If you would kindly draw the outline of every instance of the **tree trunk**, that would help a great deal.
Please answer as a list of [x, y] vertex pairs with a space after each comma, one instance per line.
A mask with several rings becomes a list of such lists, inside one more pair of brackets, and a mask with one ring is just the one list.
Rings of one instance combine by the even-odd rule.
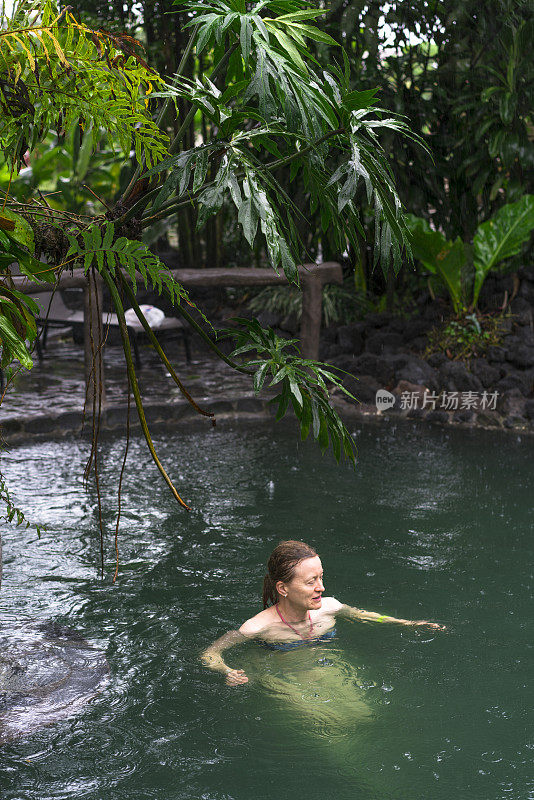
[[301, 342], [301, 351], [303, 356], [308, 359], [317, 360], [319, 355], [320, 332], [322, 311], [322, 277], [312, 274], [303, 275], [301, 279], [302, 287], [302, 305], [301, 328], [300, 334]]

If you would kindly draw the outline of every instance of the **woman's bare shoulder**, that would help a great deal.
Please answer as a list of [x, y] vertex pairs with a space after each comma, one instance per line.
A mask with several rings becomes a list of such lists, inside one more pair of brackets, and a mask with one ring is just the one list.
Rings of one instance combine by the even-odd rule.
[[257, 614], [243, 623], [239, 629], [239, 632], [245, 636], [254, 636], [272, 624], [273, 620], [273, 616], [271, 608], [267, 608]]
[[324, 613], [330, 614], [334, 614], [338, 612], [343, 608], [343, 604], [339, 602], [336, 598], [332, 597], [323, 597], [320, 611]]

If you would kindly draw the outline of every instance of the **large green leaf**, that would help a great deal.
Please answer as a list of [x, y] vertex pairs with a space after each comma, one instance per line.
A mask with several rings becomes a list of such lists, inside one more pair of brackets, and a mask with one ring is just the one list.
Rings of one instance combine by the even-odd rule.
[[417, 217], [411, 214], [405, 214], [405, 220], [410, 233], [410, 244], [414, 258], [422, 263], [430, 273], [436, 274], [435, 262], [439, 254], [446, 250], [450, 247], [450, 243], [442, 233], [431, 229], [427, 220]]
[[529, 238], [534, 227], [534, 195], [525, 195], [522, 199], [514, 203], [505, 205], [489, 220], [478, 227], [474, 239], [474, 256], [475, 278], [473, 297], [473, 304], [477, 303], [480, 291], [487, 275], [492, 268], [505, 259], [518, 254], [522, 246]]
[[377, 88], [360, 91], [353, 91], [345, 95], [343, 99], [343, 107], [350, 111], [369, 108], [373, 104], [373, 100], [378, 90], [378, 86]]
[[75, 167], [75, 174], [78, 180], [82, 181], [85, 177], [89, 168], [91, 158], [93, 150], [93, 144], [92, 125], [90, 124], [84, 132], [82, 144], [79, 149], [78, 155]]
[[462, 294], [462, 276], [466, 261], [466, 257], [465, 246], [461, 239], [457, 238], [451, 245], [449, 249], [439, 254], [436, 259], [436, 272], [448, 290], [456, 313], [460, 312], [464, 306]]
[[17, 214], [8, 209], [4, 209], [0, 214], [0, 216], [14, 223], [15, 226], [13, 231], [7, 231], [9, 237], [18, 243], [24, 245], [33, 254], [35, 250], [34, 237], [33, 229], [26, 219], [19, 214]]
[[437, 276], [447, 289], [456, 312], [460, 311], [463, 305], [462, 290], [462, 276], [466, 261], [465, 244], [458, 237], [454, 242], [447, 240], [445, 236], [438, 231], [433, 231], [426, 220], [408, 214], [404, 216], [411, 235], [410, 242], [414, 258], [420, 261], [430, 273]]
[[0, 365], [3, 369], [9, 365], [14, 359], [18, 359], [22, 366], [30, 370], [33, 365], [32, 360], [26, 348], [25, 341], [18, 333], [12, 323], [4, 314], [0, 313], [0, 341], [2, 349], [2, 355]]

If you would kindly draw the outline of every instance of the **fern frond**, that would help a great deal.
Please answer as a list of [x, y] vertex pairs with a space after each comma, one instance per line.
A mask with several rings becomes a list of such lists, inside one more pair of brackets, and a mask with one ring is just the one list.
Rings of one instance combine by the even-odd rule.
[[141, 275], [146, 289], [150, 286], [161, 295], [164, 289], [174, 306], [182, 301], [190, 303], [188, 293], [182, 285], [174, 279], [167, 266], [156, 257], [142, 242], [121, 237], [115, 238], [115, 227], [113, 222], [107, 222], [101, 227], [96, 225], [82, 232], [79, 237], [68, 235], [70, 245], [65, 262], [77, 259], [81, 260], [85, 273], [94, 265], [101, 273], [105, 269], [114, 277], [118, 268], [124, 268], [131, 280], [135, 293], [137, 290], [137, 280]]
[[139, 159], [144, 152], [147, 165], [152, 166], [167, 155], [168, 137], [161, 131], [148, 113], [147, 96], [166, 85], [164, 80], [152, 70], [141, 56], [140, 45], [128, 35], [95, 31], [78, 22], [68, 10], [59, 15], [55, 0], [44, 0], [37, 15], [28, 10], [29, 4], [20, 2], [11, 20], [1, 19], [0, 43], [0, 147], [8, 163], [20, 167], [24, 144], [34, 147], [51, 129], [66, 130], [81, 117], [92, 123], [93, 147], [98, 144], [99, 128], [107, 129], [126, 155], [133, 146]]

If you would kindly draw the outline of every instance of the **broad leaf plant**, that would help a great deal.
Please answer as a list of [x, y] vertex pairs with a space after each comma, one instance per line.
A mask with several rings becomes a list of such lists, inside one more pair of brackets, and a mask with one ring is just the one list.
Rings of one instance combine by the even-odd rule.
[[463, 315], [476, 309], [482, 287], [488, 275], [503, 262], [521, 253], [523, 246], [530, 240], [534, 225], [534, 195], [526, 195], [518, 201], [504, 205], [488, 220], [480, 224], [476, 230], [471, 244], [457, 237], [454, 241], [447, 240], [443, 233], [432, 229], [427, 220], [406, 214], [406, 220], [411, 232], [411, 247], [414, 258], [445, 287], [449, 294], [456, 315]]

